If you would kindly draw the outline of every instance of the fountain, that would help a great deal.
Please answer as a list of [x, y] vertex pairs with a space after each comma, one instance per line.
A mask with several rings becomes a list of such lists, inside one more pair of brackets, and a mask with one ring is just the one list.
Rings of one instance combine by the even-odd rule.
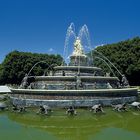
[[[54, 65], [53, 69], [49, 74], [41, 76], [30, 76], [29, 73], [24, 78], [22, 83], [19, 89], [10, 88], [12, 92], [11, 99], [14, 104], [21, 104], [25, 105], [32, 106], [48, 105], [52, 107], [64, 107], [68, 106], [85, 107], [93, 106], [95, 104], [111, 105], [111, 104], [131, 102], [137, 100], [138, 93], [136, 88], [130, 88], [127, 79], [123, 74], [123, 84], [121, 87], [120, 83], [119, 78], [114, 75], [112, 68], [108, 65], [110, 64], [115, 67], [104, 55], [101, 59], [100, 57], [96, 57], [96, 58], [104, 61], [110, 69], [113, 74], [113, 78], [108, 74], [105, 75], [102, 69], [98, 67], [93, 66], [92, 59], [93, 59], [92, 52], [90, 57], [88, 52], [85, 52], [89, 49], [92, 50], [89, 35], [88, 29], [86, 25], [83, 26], [79, 32], [78, 36], [76, 36], [74, 24], [72, 23], [68, 28], [64, 48], [64, 56], [65, 62], [60, 66], [56, 66]], [[70, 40], [73, 36], [73, 50], [71, 51], [69, 47]], [[117, 68], [115, 69], [122, 75]], [[83, 42], [83, 39], [85, 35], [85, 39]], [[28, 86], [25, 84], [28, 83]], [[84, 42], [86, 39], [86, 43]]]

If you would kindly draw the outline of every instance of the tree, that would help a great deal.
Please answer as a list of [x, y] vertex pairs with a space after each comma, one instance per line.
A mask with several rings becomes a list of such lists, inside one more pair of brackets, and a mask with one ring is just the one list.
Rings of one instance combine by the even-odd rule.
[[[129, 81], [131, 85], [140, 85], [140, 49], [140, 38], [138, 37], [124, 41], [118, 42], [119, 43], [110, 44], [102, 46], [97, 47], [93, 53], [94, 65], [102, 68], [106, 70], [104, 71], [109, 71], [109, 70], [104, 63], [100, 60], [94, 59], [98, 56], [99, 57], [103, 57], [99, 54], [100, 53], [102, 54], [110, 60], [117, 68], [123, 74], [125, 74]], [[120, 76], [116, 70], [111, 66], [117, 76], [120, 77]], [[100, 52], [98, 53], [96, 52], [96, 51]], [[107, 61], [108, 60], [104, 59], [105, 60]]]
[[50, 67], [50, 65], [54, 64], [61, 65], [63, 60], [61, 56], [59, 55], [54, 55], [42, 54], [32, 53], [22, 52], [14, 51], [10, 53], [6, 56], [6, 57], [3, 62], [0, 66], [0, 83], [3, 84], [20, 84], [22, 80], [26, 73], [28, 73], [35, 63], [36, 64], [38, 62], [41, 62], [37, 64], [31, 72], [30, 75], [43, 75], [44, 71], [47, 70], [48, 67]]

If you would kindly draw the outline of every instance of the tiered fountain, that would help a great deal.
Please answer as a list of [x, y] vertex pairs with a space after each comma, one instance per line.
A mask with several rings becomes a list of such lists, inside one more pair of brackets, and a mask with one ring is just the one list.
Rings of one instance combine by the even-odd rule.
[[[86, 25], [83, 26], [80, 31], [78, 37], [76, 37], [73, 27], [72, 23], [68, 29], [66, 37], [65, 45], [64, 50], [64, 54], [68, 54], [68, 42], [72, 34], [74, 36], [73, 49], [70, 55], [64, 57], [66, 60], [64, 64], [60, 66], [55, 66], [53, 71], [49, 75], [45, 76], [32, 76], [26, 75], [19, 89], [11, 89], [12, 93], [11, 98], [13, 103], [20, 104], [37, 106], [45, 104], [54, 107], [64, 107], [69, 106], [86, 107], [91, 106], [98, 103], [101, 103], [105, 105], [108, 105], [116, 103], [131, 102], [137, 99], [137, 88], [129, 88], [127, 81], [124, 76], [124, 84], [122, 88], [119, 84], [119, 79], [116, 77], [111, 77], [108, 75], [104, 75], [102, 69], [97, 67], [92, 66], [91, 59], [94, 57], [89, 57], [85, 51], [83, 43], [82, 45], [82, 38], [84, 33], [87, 38], [88, 45], [90, 43], [89, 38], [89, 34]], [[29, 86], [26, 86], [27, 80], [31, 78], [33, 79]]]

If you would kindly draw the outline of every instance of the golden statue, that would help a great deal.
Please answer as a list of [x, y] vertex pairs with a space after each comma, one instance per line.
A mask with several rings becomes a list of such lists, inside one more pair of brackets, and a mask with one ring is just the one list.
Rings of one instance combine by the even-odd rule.
[[74, 50], [72, 54], [72, 55], [79, 56], [84, 55], [83, 47], [82, 46], [81, 41], [77, 36], [77, 38], [74, 44]]

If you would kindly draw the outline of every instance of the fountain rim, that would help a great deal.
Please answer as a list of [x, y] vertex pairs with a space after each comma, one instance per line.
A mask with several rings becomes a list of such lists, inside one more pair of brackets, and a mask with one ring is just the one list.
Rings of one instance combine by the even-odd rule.
[[88, 66], [57, 66], [53, 68], [56, 70], [79, 70], [77, 69], [84, 70], [103, 70], [101, 68]]
[[92, 93], [96, 93], [94, 92], [99, 93], [103, 93], [103, 92], [105, 93], [118, 92], [118, 93], [128, 91], [137, 91], [138, 93], [138, 89], [136, 88], [128, 88], [114, 89], [94, 89], [86, 90], [88, 89], [80, 90], [54, 90], [40, 89], [20, 89], [10, 88], [11, 92], [12, 95], [12, 93], [14, 94], [19, 93], [19, 92], [24, 94], [33, 93], [37, 93], [35, 94], [42, 93], [47, 93], [51, 94], [55, 93], [59, 94], [60, 93], [83, 93], [87, 94], [84, 92]]
[[[36, 81], [45, 80], [45, 81], [54, 80], [58, 81], [59, 80], [65, 81], [69, 80], [73, 80], [74, 81], [75, 80], [75, 76], [36, 76], [34, 77]], [[80, 80], [89, 80], [87, 81], [96, 80], [108, 80], [115, 81], [119, 81], [118, 77], [111, 77], [97, 76], [78, 76], [82, 79]]]

